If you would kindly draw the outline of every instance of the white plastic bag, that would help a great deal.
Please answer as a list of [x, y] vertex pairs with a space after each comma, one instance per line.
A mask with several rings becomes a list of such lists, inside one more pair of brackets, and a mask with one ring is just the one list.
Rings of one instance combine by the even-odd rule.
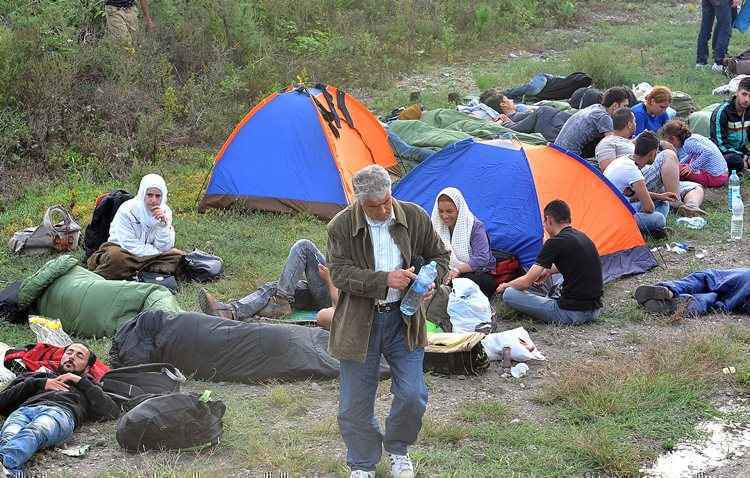
[[503, 332], [490, 334], [481, 341], [490, 361], [502, 360], [502, 352], [504, 347], [511, 347], [511, 360], [518, 362], [525, 362], [531, 360], [536, 360], [541, 361], [546, 360], [545, 356], [537, 349], [529, 336], [528, 332], [522, 327], [505, 331]]
[[38, 343], [44, 343], [55, 346], [61, 347], [65, 347], [74, 342], [63, 329], [60, 321], [56, 319], [49, 319], [39, 316], [31, 315], [28, 320], [30, 327], [35, 334]]
[[0, 359], [3, 361], [0, 361], [0, 383], [7, 382], [12, 380], [16, 378], [15, 374], [14, 374], [4, 366], [4, 358], [6, 353], [11, 347], [4, 343], [0, 342]]
[[466, 278], [457, 278], [452, 281], [453, 287], [449, 296], [447, 310], [452, 326], [452, 332], [474, 332], [477, 325], [481, 323], [490, 321], [492, 313], [489, 301], [476, 283]]

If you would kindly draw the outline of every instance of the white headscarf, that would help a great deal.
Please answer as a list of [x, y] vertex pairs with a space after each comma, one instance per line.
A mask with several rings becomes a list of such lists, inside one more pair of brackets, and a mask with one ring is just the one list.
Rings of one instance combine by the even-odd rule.
[[156, 224], [157, 220], [153, 216], [150, 210], [146, 206], [145, 201], [147, 190], [150, 188], [156, 188], [160, 190], [162, 195], [161, 198], [160, 208], [164, 209], [167, 202], [167, 188], [164, 180], [159, 174], [147, 174], [141, 179], [137, 197], [138, 201], [138, 205], [141, 210], [139, 216], [147, 221], [147, 226], [151, 227]]
[[[469, 208], [461, 192], [457, 188], [449, 187], [444, 189], [437, 195], [431, 218], [433, 226], [445, 245], [451, 252], [450, 266], [455, 266], [458, 262], [468, 263], [470, 256], [470, 246], [471, 232], [475, 221], [475, 217]], [[442, 195], [449, 197], [455, 205], [458, 211], [457, 220], [452, 235], [449, 228], [440, 218], [438, 205], [439, 199]]]

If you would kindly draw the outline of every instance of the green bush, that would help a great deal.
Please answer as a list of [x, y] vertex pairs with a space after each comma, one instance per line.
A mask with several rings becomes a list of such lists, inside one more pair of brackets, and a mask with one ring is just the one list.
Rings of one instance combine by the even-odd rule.
[[626, 53], [616, 47], [607, 45], [593, 45], [587, 48], [575, 51], [570, 58], [572, 66], [575, 71], [583, 71], [591, 76], [596, 87], [604, 89], [615, 86], [628, 85], [638, 82], [641, 76], [638, 70], [633, 68], [634, 62], [622, 61], [622, 58]]
[[34, 164], [34, 171], [49, 173], [70, 171], [88, 176], [95, 170], [113, 177], [124, 177], [130, 169], [174, 148], [189, 146], [217, 148], [240, 118], [261, 98], [300, 79], [325, 82], [348, 88], [381, 85], [421, 61], [446, 57], [471, 48], [485, 38], [502, 38], [559, 17], [562, 21], [575, 13], [575, 2], [546, 0], [485, 0], [477, 4], [455, 0], [191, 0], [161, 0], [150, 5], [157, 27], [156, 32], [140, 35], [134, 51], [112, 45], [107, 36], [103, 6], [101, 0], [59, 0], [54, 2], [0, 1], [0, 157], [4, 168]]

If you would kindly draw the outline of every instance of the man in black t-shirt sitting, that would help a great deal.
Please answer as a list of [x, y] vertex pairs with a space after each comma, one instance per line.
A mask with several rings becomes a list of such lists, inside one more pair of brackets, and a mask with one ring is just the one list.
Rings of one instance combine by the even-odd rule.
[[[571, 227], [571, 215], [569, 206], [562, 200], [553, 200], [544, 208], [544, 227], [549, 236], [538, 256], [534, 264], [524, 276], [498, 286], [497, 292], [502, 294], [503, 302], [512, 308], [543, 322], [570, 325], [577, 325], [593, 321], [599, 316], [602, 306], [603, 284], [601, 262], [595, 245], [584, 233]], [[533, 285], [542, 282], [555, 273], [561, 273], [563, 280], [560, 298], [538, 295], [528, 291]]]

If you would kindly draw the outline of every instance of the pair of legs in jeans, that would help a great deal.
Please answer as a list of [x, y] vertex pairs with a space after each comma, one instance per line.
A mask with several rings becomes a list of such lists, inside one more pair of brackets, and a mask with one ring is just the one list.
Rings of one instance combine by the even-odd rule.
[[564, 325], [579, 325], [594, 321], [599, 315], [601, 309], [583, 311], [563, 309], [559, 306], [558, 299], [549, 295], [541, 295], [535, 291], [522, 291], [512, 288], [508, 288], [503, 293], [502, 299], [504, 303], [513, 309], [540, 321], [551, 324]]
[[660, 282], [656, 284], [670, 290], [674, 297], [685, 299], [690, 298], [687, 312], [697, 315], [703, 315], [713, 309], [726, 312], [733, 312], [746, 313], [750, 312], [750, 268], [737, 268], [725, 270], [710, 269], [693, 273], [679, 280]]
[[310, 240], [299, 240], [291, 247], [289, 255], [278, 281], [269, 282], [250, 294], [229, 304], [234, 308], [237, 320], [251, 318], [267, 305], [270, 299], [276, 295], [292, 303], [302, 295], [308, 292], [315, 306], [322, 308], [330, 307], [332, 303], [332, 294], [330, 282], [322, 276], [318, 266], [326, 264], [325, 258], [319, 249]]
[[700, 31], [698, 36], [697, 45], [697, 64], [703, 65], [707, 64], [709, 51], [708, 50], [708, 42], [712, 35], [713, 28], [712, 48], [715, 64], [722, 65], [727, 53], [732, 31], [732, 24], [737, 11], [731, 5], [731, 0], [720, 0], [716, 6], [711, 0], [702, 0], [701, 5], [702, 14]]
[[[422, 417], [426, 409], [427, 399], [427, 390], [424, 380], [423, 368], [424, 348], [418, 347], [412, 351], [408, 350], [404, 332], [405, 328], [400, 311], [397, 307], [392, 312], [375, 313], [370, 332], [367, 352], [364, 362], [340, 360], [340, 395], [338, 421], [342, 437], [347, 447], [347, 462], [352, 470], [373, 471], [380, 460], [383, 448], [389, 453], [395, 455], [406, 455], [408, 446], [415, 442], [422, 425]], [[385, 357], [391, 369], [391, 390], [393, 400], [389, 414], [385, 422], [385, 434], [381, 433], [379, 425], [374, 413], [374, 407], [379, 379], [379, 368], [381, 355]]]
[[75, 428], [75, 421], [70, 411], [62, 407], [46, 405], [36, 405], [34, 406], [22, 406], [10, 414], [6, 419], [0, 432], [0, 456], [4, 466], [13, 477], [21, 476], [25, 464], [37, 450], [54, 446], [65, 441], [72, 436]]
[[647, 213], [642, 211], [642, 206], [640, 202], [632, 203], [632, 205], [636, 212], [635, 217], [640, 230], [644, 234], [649, 234], [662, 232], [666, 226], [666, 219], [670, 210], [670, 206], [668, 202], [664, 201], [656, 201], [654, 204], [655, 207], [653, 212]]

